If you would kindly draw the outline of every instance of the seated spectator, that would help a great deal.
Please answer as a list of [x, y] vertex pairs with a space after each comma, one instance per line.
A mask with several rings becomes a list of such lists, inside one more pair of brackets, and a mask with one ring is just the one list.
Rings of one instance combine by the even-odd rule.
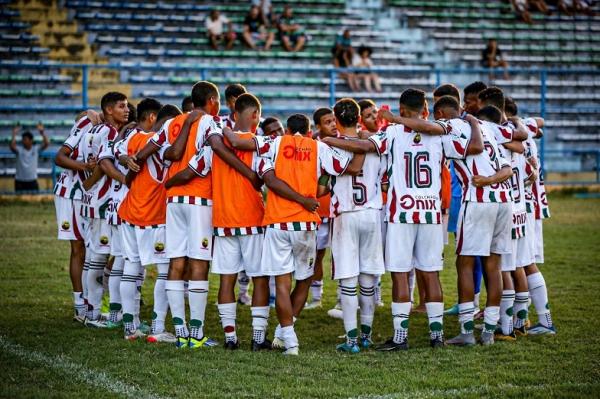
[[[351, 39], [351, 34], [349, 29], [345, 29], [342, 34], [337, 36], [333, 48], [332, 47], [333, 63], [334, 67], [339, 68], [347, 68], [353, 66], [354, 48], [353, 50]], [[359, 89], [356, 76], [353, 72], [342, 72], [339, 76], [346, 81], [352, 91], [358, 91]]]
[[[357, 81], [357, 85], [360, 87], [361, 82], [364, 82], [365, 90], [368, 92], [372, 92], [374, 87], [375, 92], [381, 92], [382, 90], [379, 77], [375, 72], [356, 72]], [[359, 57], [353, 65], [357, 68], [363, 68], [372, 69], [373, 63], [370, 57], [372, 53], [372, 49], [367, 46], [359, 46], [358, 53]]]
[[[495, 68], [500, 67], [504, 68], [504, 78], [509, 79], [507, 68], [508, 68], [508, 63], [503, 59], [501, 51], [497, 44], [496, 39], [489, 39], [488, 43], [486, 47], [482, 52], [482, 56], [481, 65], [484, 68], [488, 68], [492, 69]], [[490, 80], [494, 79], [493, 78], [493, 71], [490, 71]]]
[[40, 123], [36, 126], [42, 138], [42, 145], [34, 144], [32, 132], [26, 131], [22, 134], [21, 145], [17, 144], [16, 136], [20, 129], [20, 126], [15, 126], [12, 133], [12, 139], [10, 143], [10, 149], [16, 156], [15, 191], [18, 193], [40, 191], [37, 180], [38, 176], [37, 174], [39, 153], [44, 150], [49, 146], [49, 141], [44, 132], [44, 126]]
[[[234, 43], [236, 36], [231, 21], [225, 16], [220, 14], [219, 10], [213, 9], [207, 18], [205, 24], [212, 49], [218, 49], [219, 43], [224, 41], [227, 49], [231, 49]], [[225, 31], [225, 26], [228, 29]]]
[[272, 10], [272, 5], [271, 0], [251, 0], [251, 5], [259, 7], [260, 14], [264, 24], [267, 27], [271, 25], [272, 19], [274, 16]]
[[546, 15], [551, 15], [552, 13], [548, 7], [545, 1], [546, 0], [529, 0], [530, 11], [535, 9], [542, 13]]
[[297, 52], [302, 50], [306, 42], [306, 36], [304, 32], [304, 28], [295, 21], [292, 8], [287, 4], [284, 8], [283, 12], [278, 21], [279, 37], [285, 50], [291, 52]]
[[250, 48], [255, 50], [260, 48], [257, 44], [260, 42], [264, 43], [264, 50], [270, 50], [274, 37], [274, 32], [268, 30], [265, 24], [259, 8], [258, 6], [253, 5], [244, 20], [243, 25], [243, 32], [242, 37], [244, 44]]
[[530, 6], [528, 0], [511, 0], [511, 3], [513, 10], [519, 19], [528, 24], [532, 24], [533, 21], [529, 12], [529, 8]]

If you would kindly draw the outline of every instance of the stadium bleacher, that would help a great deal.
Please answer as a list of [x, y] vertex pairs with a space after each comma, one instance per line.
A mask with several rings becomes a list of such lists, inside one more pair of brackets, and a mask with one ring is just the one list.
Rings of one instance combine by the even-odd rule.
[[[124, 68], [93, 68], [88, 71], [88, 104], [97, 105], [100, 94], [108, 88], [121, 90], [135, 100], [148, 96], [178, 104], [194, 82], [205, 77], [223, 88], [230, 82], [241, 82], [263, 100], [266, 113], [284, 115], [293, 110], [308, 112], [318, 106], [330, 104], [332, 92], [338, 98], [349, 96], [360, 98], [370, 97], [395, 109], [400, 91], [410, 87], [418, 87], [430, 93], [437, 83], [449, 81], [462, 85], [478, 79], [489, 81], [485, 70], [466, 73], [458, 68], [479, 68], [481, 52], [488, 38], [496, 38], [511, 68], [510, 80], [496, 79], [493, 83], [503, 88], [518, 101], [525, 113], [538, 114], [543, 111], [547, 120], [546, 141], [547, 148], [585, 148], [600, 142], [600, 134], [594, 125], [600, 110], [600, 74], [581, 70], [600, 71], [600, 17], [533, 14], [535, 24], [528, 25], [517, 20], [505, 1], [430, 1], [392, 0], [382, 1], [379, 8], [357, 7], [357, 3], [340, 0], [273, 0], [275, 13], [279, 13], [285, 4], [293, 5], [296, 18], [305, 27], [309, 40], [304, 50], [297, 53], [286, 53], [277, 39], [270, 52], [249, 50], [238, 41], [232, 50], [213, 50], [209, 45], [204, 28], [204, 21], [210, 10], [216, 7], [232, 20], [238, 32], [251, 2], [241, 0], [221, 2], [184, 0], [176, 2], [164, 1], [21, 0], [15, 1], [0, 0], [2, 6], [0, 28], [0, 140], [6, 142], [15, 123], [30, 127], [42, 120], [56, 144], [63, 138], [77, 109], [81, 109], [84, 94], [82, 68], [63, 68], [60, 62], [120, 65]], [[336, 77], [334, 92], [330, 86], [331, 49], [336, 36], [345, 28], [351, 28], [354, 48], [364, 43], [374, 50], [372, 58], [379, 71], [384, 91], [380, 93], [352, 93], [342, 79]], [[562, 68], [560, 72], [541, 73], [541, 68]], [[440, 68], [458, 70], [436, 72]]]

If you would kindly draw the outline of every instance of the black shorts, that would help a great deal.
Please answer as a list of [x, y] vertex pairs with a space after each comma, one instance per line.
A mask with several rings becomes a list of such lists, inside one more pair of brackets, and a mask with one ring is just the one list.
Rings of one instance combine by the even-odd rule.
[[15, 180], [15, 191], [18, 192], [22, 192], [39, 191], [39, 188], [37, 180], [29, 181], [23, 181]]

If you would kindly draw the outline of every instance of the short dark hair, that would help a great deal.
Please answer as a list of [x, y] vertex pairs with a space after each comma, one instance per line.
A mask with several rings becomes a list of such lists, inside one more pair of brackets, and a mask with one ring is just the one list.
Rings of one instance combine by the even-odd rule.
[[478, 119], [487, 120], [496, 124], [500, 124], [502, 119], [502, 111], [498, 108], [492, 105], [486, 105], [478, 111], [477, 116]]
[[459, 103], [457, 99], [452, 95], [444, 95], [438, 99], [434, 105], [433, 109], [435, 113], [436, 112], [440, 109], [445, 108], [451, 108], [458, 112], [460, 109]]
[[22, 139], [29, 138], [31, 140], [33, 140], [34, 136], [33, 135], [30, 131], [26, 131], [22, 133]]
[[329, 114], [333, 114], [333, 110], [329, 108], [325, 107], [321, 107], [316, 110], [313, 114], [313, 121], [315, 125], [319, 125], [322, 117]]
[[487, 86], [484, 82], [480, 81], [476, 81], [466, 86], [463, 91], [465, 97], [469, 94], [479, 94], [479, 93], [487, 88]]
[[510, 115], [514, 116], [518, 115], [518, 107], [515, 101], [512, 97], [505, 97], [505, 112]]
[[112, 107], [113, 106], [118, 102], [127, 100], [127, 96], [125, 94], [118, 92], [108, 92], [102, 97], [101, 102], [101, 107], [102, 111], [106, 111], [108, 107]]
[[493, 86], [491, 86], [479, 93], [478, 98], [486, 105], [492, 105], [496, 107], [502, 111], [504, 108], [504, 94], [500, 88]]
[[279, 122], [279, 119], [278, 119], [274, 117], [267, 117], [260, 123], [260, 127], [264, 130], [265, 127], [270, 124], [275, 122]]
[[136, 122], [137, 120], [137, 109], [135, 105], [134, 105], [130, 102], [128, 102], [127, 105], [129, 110], [128, 119], [127, 123]]
[[157, 100], [153, 98], [144, 98], [137, 106], [137, 119], [139, 123], [145, 120], [149, 117], [151, 113], [156, 113], [157, 115], [163, 105]]
[[433, 95], [435, 97], [451, 96], [455, 98], [460, 102], [460, 94], [459, 90], [454, 84], [448, 83], [449, 84], [444, 84], [439, 86], [434, 90]]
[[237, 97], [234, 108], [236, 112], [241, 113], [250, 108], [255, 108], [260, 111], [261, 105], [259, 100], [253, 95], [249, 93], [244, 93]]
[[421, 90], [417, 89], [409, 88], [402, 92], [399, 102], [401, 106], [402, 105], [413, 111], [420, 112], [425, 105], [425, 92]]
[[236, 98], [243, 94], [248, 92], [247, 91], [246, 89], [242, 84], [238, 83], [234, 83], [236, 84], [232, 84], [228, 85], [225, 91], [225, 98], [227, 101], [233, 98]]
[[310, 127], [310, 122], [309, 118], [305, 115], [301, 114], [294, 114], [289, 117], [288, 118], [286, 123], [287, 129], [294, 133], [299, 133], [305, 136], [308, 132]]
[[343, 127], [355, 127], [358, 123], [360, 116], [360, 108], [357, 102], [350, 98], [341, 98], [334, 106], [334, 114], [336, 118]]
[[217, 86], [210, 82], [206, 81], [200, 81], [193, 85], [191, 94], [192, 100], [195, 107], [204, 107], [207, 103], [211, 96], [215, 96], [219, 94]]
[[170, 104], [165, 104], [159, 111], [157, 115], [157, 121], [161, 121], [160, 120], [173, 118], [181, 114], [182, 114], [182, 112], [177, 106]]
[[182, 110], [186, 109], [189, 104], [193, 105], [192, 97], [190, 96], [186, 96], [182, 101], [181, 108]]
[[358, 102], [359, 108], [360, 106], [360, 111], [361, 113], [365, 110], [372, 107], [375, 107], [376, 105], [374, 101], [370, 99], [363, 99]]

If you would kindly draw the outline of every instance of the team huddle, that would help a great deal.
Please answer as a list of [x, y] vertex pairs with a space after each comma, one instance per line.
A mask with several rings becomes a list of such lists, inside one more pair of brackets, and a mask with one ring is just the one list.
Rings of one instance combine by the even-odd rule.
[[[250, 304], [252, 319], [251, 350], [281, 349], [286, 356], [299, 354], [299, 342], [294, 327], [312, 291], [312, 305], [321, 303], [324, 249], [331, 247], [332, 278], [338, 282], [338, 300], [346, 337], [336, 350], [355, 354], [368, 347], [383, 351], [407, 350], [414, 275], [418, 276], [423, 291], [432, 347], [476, 344], [474, 321], [479, 312], [474, 271], [481, 264], [487, 292], [479, 342], [488, 346], [496, 340], [515, 340], [517, 335], [556, 334], [549, 311], [546, 283], [536, 264], [543, 263], [542, 220], [549, 215], [535, 139], [542, 135], [542, 118], [519, 118], [517, 105], [498, 88], [476, 82], [464, 88], [464, 108], [457, 88], [449, 83], [434, 90], [433, 121], [428, 120], [429, 110], [424, 91], [409, 88], [400, 95], [398, 116], [368, 100], [340, 99], [333, 108], [318, 108], [313, 115], [314, 134], [308, 116], [292, 114], [284, 127], [276, 118], [261, 119], [261, 102], [237, 83], [224, 92], [231, 114], [221, 118], [219, 88], [203, 80], [192, 87], [189, 111], [147, 97], [134, 108], [120, 92], [109, 92], [101, 98], [101, 115], [91, 110], [80, 115], [56, 157], [56, 163], [64, 169], [54, 188], [59, 238], [71, 242], [70, 268], [76, 321], [95, 328], [123, 328], [125, 339], [173, 343], [179, 348], [213, 347], [218, 343], [203, 333], [209, 288], [209, 272], [219, 275], [218, 306], [226, 350], [240, 348], [236, 323], [237, 303]], [[443, 268], [443, 250], [448, 241], [448, 231], [456, 231], [459, 336], [445, 341], [443, 329], [444, 305], [439, 273]], [[375, 310], [380, 298], [380, 277], [391, 272], [393, 336], [377, 346], [371, 340]], [[157, 265], [151, 327], [140, 321], [141, 288], [147, 266]], [[267, 337], [270, 303], [274, 299], [278, 322], [271, 341]], [[531, 300], [539, 322], [530, 327], [528, 311]], [[175, 334], [166, 331], [165, 320], [170, 310]], [[110, 302], [108, 315], [101, 312], [105, 290]], [[234, 289], [238, 280], [244, 288], [237, 299]], [[246, 292], [249, 279], [253, 285], [251, 299]]]

